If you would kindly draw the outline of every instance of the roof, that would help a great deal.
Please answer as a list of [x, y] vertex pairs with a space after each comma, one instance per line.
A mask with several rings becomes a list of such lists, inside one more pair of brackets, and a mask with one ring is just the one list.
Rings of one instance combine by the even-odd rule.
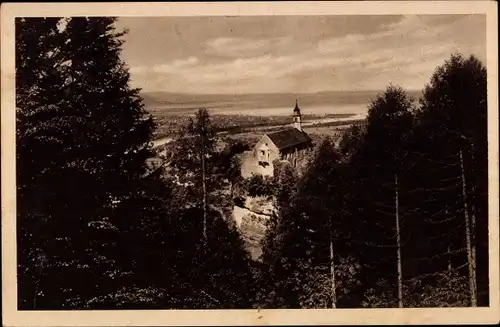
[[297, 101], [296, 100], [296, 104], [293, 112], [296, 113], [300, 113], [300, 109], [299, 109]]
[[276, 146], [280, 150], [300, 145], [311, 142], [311, 138], [305, 133], [295, 128], [291, 128], [283, 130], [277, 132], [269, 133], [271, 134], [266, 134], [269, 138]]

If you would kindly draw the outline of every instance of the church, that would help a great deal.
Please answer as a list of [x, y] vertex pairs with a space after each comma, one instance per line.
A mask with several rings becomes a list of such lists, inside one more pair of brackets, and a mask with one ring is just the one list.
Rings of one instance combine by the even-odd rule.
[[299, 159], [312, 149], [312, 139], [302, 129], [302, 116], [297, 101], [293, 110], [293, 127], [287, 128], [279, 131], [266, 134], [256, 143], [252, 150], [245, 153], [242, 159], [241, 172], [242, 177], [246, 178], [254, 174], [259, 174], [267, 176], [273, 176], [274, 169], [273, 165], [273, 161], [278, 160], [287, 160], [292, 166], [296, 167]]

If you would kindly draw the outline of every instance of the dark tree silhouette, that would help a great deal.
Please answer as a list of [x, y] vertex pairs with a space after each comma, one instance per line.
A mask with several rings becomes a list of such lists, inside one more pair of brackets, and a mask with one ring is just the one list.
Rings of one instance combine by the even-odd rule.
[[[95, 299], [115, 292], [133, 273], [133, 259], [124, 244], [130, 243], [130, 232], [138, 224], [137, 215], [132, 215], [130, 209], [145, 210], [137, 204], [145, 198], [142, 178], [146, 172], [145, 159], [150, 156], [148, 145], [153, 126], [144, 109], [137, 90], [128, 88], [129, 75], [119, 57], [122, 33], [115, 32], [112, 18], [88, 18], [54, 19], [29, 18], [16, 20], [17, 73], [16, 78], [18, 130], [18, 204], [20, 291], [19, 304], [20, 308], [81, 308], [93, 303]], [[34, 271], [32, 260], [39, 260]]]
[[468, 276], [468, 304], [474, 306], [488, 303], [488, 236], [488, 194], [487, 155], [488, 151], [487, 136], [487, 112], [486, 69], [478, 59], [473, 56], [466, 58], [459, 54], [454, 54], [441, 66], [437, 68], [424, 90], [418, 115], [421, 130], [419, 144], [422, 145], [427, 176], [433, 176], [425, 180], [424, 187], [428, 190], [427, 197], [437, 199], [433, 206], [426, 206], [430, 224], [443, 226], [433, 242], [441, 245], [441, 252], [448, 253], [442, 261], [442, 270], [458, 269], [460, 276]]

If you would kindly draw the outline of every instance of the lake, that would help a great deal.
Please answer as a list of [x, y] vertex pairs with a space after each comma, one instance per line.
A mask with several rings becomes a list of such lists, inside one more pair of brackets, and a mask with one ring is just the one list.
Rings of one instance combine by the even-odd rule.
[[190, 115], [194, 113], [200, 108], [206, 108], [211, 114], [218, 115], [276, 116], [292, 115], [296, 99], [303, 115], [343, 114], [349, 113], [358, 114], [367, 114], [368, 106], [376, 97], [379, 92], [371, 91], [343, 91], [341, 92], [326, 92], [314, 94], [248, 94], [232, 95], [228, 94], [216, 95], [190, 94], [154, 93], [143, 94], [145, 104], [148, 111], [158, 116], [167, 115]]

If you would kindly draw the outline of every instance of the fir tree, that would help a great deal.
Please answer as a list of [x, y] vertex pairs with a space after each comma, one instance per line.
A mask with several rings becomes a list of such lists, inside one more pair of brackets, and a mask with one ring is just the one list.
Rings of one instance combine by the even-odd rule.
[[[130, 272], [123, 269], [123, 246], [126, 229], [138, 223], [134, 218], [117, 215], [124, 208], [133, 206], [141, 178], [145, 173], [145, 160], [150, 154], [147, 146], [152, 132], [152, 122], [146, 116], [137, 90], [128, 88], [129, 75], [119, 56], [122, 42], [120, 38], [123, 34], [115, 32], [112, 18], [72, 18], [67, 20], [26, 19], [18, 22], [17, 56], [19, 71], [17, 78], [19, 127], [18, 134], [20, 195], [32, 198], [30, 202], [20, 201], [20, 227], [28, 226], [27, 217], [35, 217], [41, 226], [34, 235], [47, 240], [35, 248], [42, 260], [45, 273], [36, 284], [38, 304], [27, 304], [28, 307], [60, 308], [69, 307], [84, 307], [89, 300], [114, 292]], [[41, 66], [30, 74], [28, 68], [35, 64]], [[23, 250], [32, 246], [21, 240]], [[37, 44], [35, 37], [48, 41]], [[20, 297], [21, 304], [28, 299]], [[31, 180], [24, 178], [31, 173]], [[38, 62], [33, 58], [40, 54]]]
[[200, 109], [194, 118], [188, 121], [183, 132], [175, 143], [169, 172], [177, 182], [176, 192], [178, 197], [180, 215], [176, 224], [183, 244], [176, 247], [184, 259], [178, 266], [179, 277], [184, 279], [186, 287], [185, 295], [181, 295], [183, 308], [247, 308], [251, 306], [255, 297], [254, 280], [251, 269], [249, 255], [244, 248], [241, 238], [234, 225], [229, 222], [219, 204], [220, 190], [225, 186], [224, 179], [234, 178], [234, 171], [226, 171], [231, 164], [230, 155], [222, 148], [217, 146], [218, 139], [207, 111]]
[[379, 279], [385, 280], [382, 287], [374, 287], [377, 289], [391, 292], [396, 300], [392, 305], [402, 307], [404, 303], [403, 294], [404, 283], [402, 248], [410, 236], [408, 229], [404, 228], [409, 219], [409, 204], [407, 200], [407, 175], [410, 171], [409, 155], [410, 151], [409, 141], [413, 124], [414, 101], [402, 88], [391, 85], [370, 104], [366, 130], [361, 147], [352, 157], [350, 161], [360, 189], [353, 189], [353, 195], [357, 198], [358, 206], [355, 210], [354, 219], [358, 219], [358, 228], [362, 232], [356, 241], [366, 246], [362, 251], [362, 256], [364, 271], [372, 280], [365, 279], [367, 285], [375, 286]]
[[54, 264], [48, 257], [48, 249], [57, 247], [57, 238], [49, 237], [51, 231], [50, 227], [51, 218], [48, 214], [52, 205], [54, 205], [52, 184], [57, 167], [65, 163], [60, 150], [62, 145], [68, 137], [69, 129], [61, 114], [64, 110], [64, 99], [62, 89], [64, 85], [64, 79], [61, 69], [61, 63], [64, 59], [60, 52], [63, 42], [59, 29], [60, 19], [52, 18], [37, 19], [31, 18], [18, 18], [16, 22], [16, 102], [17, 204], [18, 275], [19, 308], [43, 308], [44, 297], [50, 297], [50, 286], [47, 276], [51, 275], [51, 269]]
[[437, 68], [424, 90], [418, 115], [420, 132], [420, 140], [424, 173], [433, 177], [421, 181], [420, 187], [427, 191], [422, 192], [421, 198], [436, 199], [432, 202], [426, 201], [427, 212], [420, 213], [427, 217], [426, 222], [434, 227], [435, 235], [428, 241], [433, 244], [435, 273], [450, 275], [454, 270], [458, 270], [460, 276], [468, 276], [469, 303], [473, 306], [487, 302], [487, 242], [479, 241], [487, 239], [487, 143], [486, 70], [479, 60], [473, 56], [466, 58], [459, 54], [454, 54], [441, 66]]
[[343, 306], [348, 302], [346, 295], [356, 283], [356, 276], [359, 266], [348, 251], [349, 228], [348, 217], [344, 211], [344, 197], [340, 191], [344, 187], [340, 172], [340, 157], [328, 141], [319, 147], [314, 159], [305, 175], [298, 182], [296, 191], [287, 201], [285, 197], [287, 191], [276, 194], [281, 198], [278, 217], [274, 224], [270, 225], [264, 246], [263, 262], [265, 269], [269, 271], [268, 283], [271, 283], [266, 306], [270, 307], [289, 308], [319, 308]]

